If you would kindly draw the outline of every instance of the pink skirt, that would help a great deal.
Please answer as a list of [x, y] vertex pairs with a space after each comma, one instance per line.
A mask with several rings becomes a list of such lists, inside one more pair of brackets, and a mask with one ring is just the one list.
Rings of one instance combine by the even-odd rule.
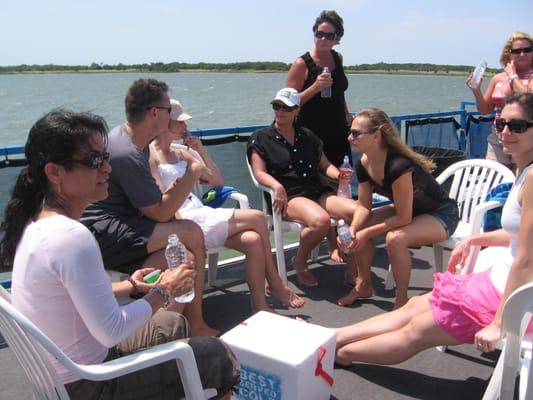
[[454, 338], [464, 343], [474, 343], [474, 337], [477, 332], [491, 323], [493, 319], [501, 300], [502, 294], [493, 286], [490, 275], [490, 269], [482, 272], [465, 275], [456, 275], [449, 272], [435, 274], [432, 294], [429, 299], [434, 320], [436, 324]]

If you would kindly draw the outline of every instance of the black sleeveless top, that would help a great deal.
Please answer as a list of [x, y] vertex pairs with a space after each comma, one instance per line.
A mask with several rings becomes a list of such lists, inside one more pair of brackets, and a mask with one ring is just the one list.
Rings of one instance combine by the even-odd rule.
[[[329, 161], [338, 166], [342, 165], [343, 158], [346, 154], [351, 158], [351, 151], [349, 143], [347, 140], [349, 127], [346, 121], [345, 104], [344, 92], [348, 89], [348, 80], [346, 76], [338, 53], [332, 50], [332, 54], [335, 62], [335, 68], [331, 73], [333, 81], [331, 98], [322, 98], [320, 92], [316, 94], [304, 104], [301, 108], [298, 120], [301, 125], [310, 129], [321, 139], [324, 145], [324, 152]], [[309, 52], [301, 56], [306, 64], [308, 72], [308, 76], [304, 83], [303, 91], [311, 86], [323, 69], [314, 62]]]

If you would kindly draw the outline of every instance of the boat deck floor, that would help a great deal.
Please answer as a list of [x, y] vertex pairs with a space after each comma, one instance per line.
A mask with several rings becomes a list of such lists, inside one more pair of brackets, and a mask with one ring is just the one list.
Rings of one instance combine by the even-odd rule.
[[[463, 345], [450, 348], [445, 354], [433, 348], [424, 351], [407, 361], [393, 366], [382, 366], [354, 364], [349, 368], [335, 367], [334, 374], [335, 383], [332, 388], [332, 399], [346, 400], [351, 399], [481, 399], [496, 362], [499, 353], [481, 354], [471, 345]], [[372, 271], [375, 297], [360, 301], [351, 307], [338, 307], [335, 301], [348, 291], [342, 284], [345, 265], [330, 262], [323, 243], [319, 259], [310, 266], [321, 285], [317, 288], [303, 290], [295, 286], [296, 279], [293, 271], [289, 271], [288, 278], [291, 286], [306, 299], [306, 305], [300, 310], [288, 310], [272, 301], [272, 305], [282, 315], [300, 315], [312, 323], [330, 327], [337, 327], [358, 321], [391, 310], [394, 301], [393, 292], [384, 290], [384, 280], [388, 265], [386, 251], [378, 246]], [[204, 313], [208, 324], [225, 332], [250, 316], [251, 311], [247, 286], [243, 281], [244, 273], [242, 263], [218, 269], [217, 288], [208, 289], [204, 297]], [[6, 400], [32, 399], [31, 390], [17, 361], [9, 348], [0, 348], [0, 398]], [[409, 295], [422, 294], [431, 289], [433, 271], [433, 253], [430, 247], [413, 250], [413, 269]], [[292, 255], [288, 251], [287, 260]]]

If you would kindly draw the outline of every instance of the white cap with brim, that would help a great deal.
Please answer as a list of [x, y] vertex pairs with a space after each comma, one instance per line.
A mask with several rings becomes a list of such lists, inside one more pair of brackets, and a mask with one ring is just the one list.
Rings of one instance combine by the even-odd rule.
[[297, 90], [290, 88], [284, 88], [279, 90], [274, 98], [271, 103], [278, 101], [282, 102], [289, 107], [300, 106], [300, 96]]
[[170, 119], [177, 121], [186, 121], [192, 118], [191, 116], [183, 111], [183, 108], [180, 102], [174, 99], [171, 99], [170, 102], [171, 106]]

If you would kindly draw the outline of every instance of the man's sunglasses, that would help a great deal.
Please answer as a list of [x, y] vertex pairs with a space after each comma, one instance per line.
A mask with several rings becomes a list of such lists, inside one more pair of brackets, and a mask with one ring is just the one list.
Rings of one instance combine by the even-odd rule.
[[150, 110], [152, 108], [161, 109], [163, 110], [167, 110], [168, 114], [170, 114], [172, 109], [171, 107], [155, 106], [151, 106], [146, 108], [148, 109], [146, 110]]
[[511, 49], [510, 48], [510, 53], [514, 55], [517, 55], [523, 53], [529, 53], [533, 51], [533, 47], [531, 46], [527, 47], [521, 48]]
[[328, 40], [335, 40], [336, 38], [336, 33], [334, 32], [326, 32], [318, 30], [314, 32], [314, 34], [316, 38], [320, 39], [324, 38]]
[[298, 107], [299, 106], [295, 106], [291, 107], [284, 104], [274, 103], [272, 103], [272, 109], [275, 111], [282, 110], [286, 112], [291, 112], [297, 109]]
[[73, 163], [77, 163], [91, 169], [98, 169], [102, 167], [103, 163], [109, 160], [110, 154], [106, 151], [100, 153], [94, 152], [90, 154], [86, 158], [80, 159], [75, 159], [69, 160]]
[[504, 129], [506, 125], [512, 133], [521, 134], [528, 130], [529, 128], [533, 127], [533, 122], [525, 120], [519, 119], [512, 119], [508, 121], [502, 118], [500, 118], [495, 120], [495, 126], [498, 133], [501, 133]]

